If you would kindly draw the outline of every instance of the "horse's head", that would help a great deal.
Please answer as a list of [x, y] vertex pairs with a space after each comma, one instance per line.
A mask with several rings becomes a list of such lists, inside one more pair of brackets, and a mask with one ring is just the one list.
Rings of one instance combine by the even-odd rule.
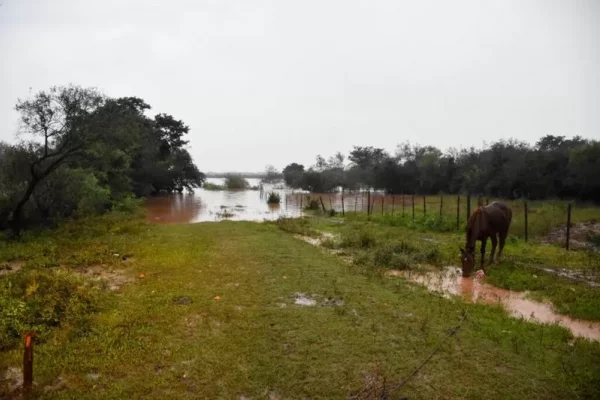
[[463, 277], [469, 277], [474, 270], [475, 262], [475, 256], [474, 249], [469, 249], [465, 250], [465, 249], [459, 247], [461, 254], [462, 273]]

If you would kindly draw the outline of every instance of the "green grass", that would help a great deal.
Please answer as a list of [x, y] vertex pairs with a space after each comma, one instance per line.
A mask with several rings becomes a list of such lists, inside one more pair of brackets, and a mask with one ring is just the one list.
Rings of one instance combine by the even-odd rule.
[[[587, 251], [569, 251], [553, 245], [525, 241], [511, 235], [506, 245], [503, 262], [486, 268], [488, 282], [500, 287], [517, 291], [529, 291], [532, 298], [552, 301], [558, 312], [575, 317], [590, 320], [600, 320], [600, 288], [566, 278], [562, 278], [548, 274], [543, 269], [578, 271], [592, 282], [600, 283], [600, 257], [595, 253]], [[378, 218], [373, 217], [369, 223], [364, 216], [350, 214], [342, 224], [323, 219], [304, 219], [304, 228], [333, 233], [339, 236], [337, 242], [327, 244], [329, 248], [340, 248], [353, 256], [355, 265], [368, 272], [381, 272], [387, 269], [418, 269], [425, 264], [437, 266], [459, 265], [458, 245], [464, 245], [464, 235], [456, 232], [444, 232], [428, 231], [422, 226], [405, 227], [394, 223], [396, 217]], [[487, 258], [491, 250], [491, 244], [488, 240]], [[310, 222], [309, 228], [305, 225]]]
[[[412, 196], [408, 195], [385, 195], [383, 209], [381, 206], [382, 194], [371, 195], [372, 209], [371, 217], [367, 217], [366, 206], [366, 195], [363, 196], [363, 211], [355, 212], [351, 199], [346, 206], [346, 214], [349, 219], [364, 221], [369, 220], [380, 223], [420, 230], [447, 232], [464, 230], [467, 219], [467, 196], [461, 196], [459, 205], [457, 195], [425, 196], [425, 203], [422, 196], [414, 196], [414, 221], [413, 214]], [[596, 219], [600, 221], [600, 207], [586, 203], [577, 203], [561, 200], [528, 200], [528, 237], [533, 239], [546, 237], [552, 230], [564, 228], [567, 222], [567, 207], [570, 202], [572, 206], [572, 224]], [[521, 238], [525, 237], [524, 201], [487, 198], [483, 198], [481, 203], [486, 204], [497, 200], [505, 203], [512, 209], [513, 217], [511, 228], [511, 235]], [[477, 208], [478, 200], [474, 195], [471, 199], [471, 213]], [[459, 223], [457, 228], [457, 205], [458, 207]]]
[[[71, 269], [80, 265], [100, 264], [123, 270], [133, 281], [115, 292], [101, 291], [95, 310], [82, 310], [88, 317], [82, 326], [64, 318], [35, 349], [35, 394], [42, 398], [269, 398], [347, 398], [350, 393], [363, 389], [374, 376], [384, 377], [389, 389], [422, 362], [467, 310], [468, 315], [457, 334], [448, 340], [426, 366], [391, 398], [406, 397], [412, 399], [449, 398], [505, 399], [592, 398], [600, 397], [600, 343], [573, 338], [568, 330], [552, 325], [538, 325], [508, 317], [503, 309], [442, 298], [401, 279], [364, 274], [336, 257], [280, 231], [279, 226], [293, 233], [359, 229], [317, 220], [304, 222], [299, 230], [289, 221], [268, 224], [233, 222], [155, 226], [146, 225], [142, 221], [108, 218], [67, 224], [56, 231], [27, 234], [22, 243], [0, 242], [0, 258], [24, 261], [23, 271]], [[422, 254], [413, 231], [387, 226], [374, 226], [371, 238], [348, 239], [346, 250], [372, 252], [391, 242], [402, 243], [391, 249], [393, 254]], [[450, 256], [451, 234], [426, 234], [437, 241], [434, 263], [443, 264]], [[0, 353], [0, 372], [23, 362], [20, 347]], [[313, 308], [293, 304], [297, 292], [310, 294], [319, 304]], [[126, 262], [112, 254], [131, 254]], [[16, 278], [4, 275], [0, 280], [4, 284]], [[343, 300], [343, 305], [333, 305], [330, 299]], [[49, 385], [58, 385], [59, 389], [43, 391]]]

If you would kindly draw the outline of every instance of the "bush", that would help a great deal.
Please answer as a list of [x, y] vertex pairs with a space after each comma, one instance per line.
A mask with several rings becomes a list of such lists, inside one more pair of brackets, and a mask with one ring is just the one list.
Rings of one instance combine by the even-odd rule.
[[304, 208], [306, 210], [319, 210], [321, 206], [320, 205], [319, 201], [315, 200], [309, 198], [309, 202], [308, 203]]
[[20, 271], [9, 278], [5, 278], [0, 284], [0, 349], [5, 350], [18, 344], [22, 335], [25, 330], [31, 330], [36, 332], [36, 337], [42, 341], [46, 339], [51, 329], [68, 324], [78, 325], [84, 323], [93, 311], [97, 311], [99, 302], [99, 287], [85, 281], [75, 273], [64, 269], [44, 270], [30, 270]]
[[143, 201], [142, 199], [138, 199], [131, 195], [129, 195], [113, 203], [113, 211], [121, 212], [131, 214], [135, 214], [139, 212], [141, 208]]
[[306, 236], [319, 236], [319, 232], [318, 232], [310, 227], [310, 223], [307, 219], [303, 218], [287, 218], [281, 217], [274, 222], [277, 226], [281, 230], [295, 234], [298, 234]]
[[225, 187], [229, 190], [237, 190], [246, 189], [250, 187], [249, 183], [248, 182], [243, 176], [236, 174], [229, 174], [225, 176]]
[[269, 192], [267, 198], [267, 203], [270, 204], [280, 204], [281, 200], [281, 197], [279, 193], [275, 192]]
[[213, 191], [223, 190], [224, 188], [224, 186], [208, 182], [203, 184], [203, 188], [206, 190]]
[[365, 225], [361, 225], [363, 226], [356, 227], [350, 230], [342, 232], [340, 246], [344, 247], [367, 248], [374, 247], [376, 243], [376, 238], [374, 232], [369, 228]]

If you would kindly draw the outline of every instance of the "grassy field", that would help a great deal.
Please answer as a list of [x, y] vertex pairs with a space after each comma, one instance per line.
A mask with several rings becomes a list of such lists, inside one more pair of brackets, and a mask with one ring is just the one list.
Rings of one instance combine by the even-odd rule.
[[[391, 219], [399, 226], [422, 225], [424, 220], [432, 228], [438, 229], [443, 226], [444, 231], [463, 231], [467, 220], [467, 196], [460, 196], [460, 203], [457, 195], [429, 196], [414, 196], [414, 221], [413, 217], [413, 197], [409, 195], [384, 195], [377, 193], [371, 195], [372, 214], [369, 220], [376, 221], [387, 221]], [[568, 204], [572, 204], [572, 213], [571, 218], [572, 224], [593, 220], [600, 220], [600, 207], [592, 204], [571, 202], [564, 200], [528, 200], [528, 238], [534, 240], [543, 238], [551, 232], [558, 229], [564, 229], [567, 223], [567, 212]], [[495, 201], [501, 201], [508, 205], [513, 211], [513, 218], [511, 226], [511, 235], [520, 238], [525, 238], [525, 222], [524, 201], [489, 198], [479, 198], [472, 196], [471, 201], [470, 211], [476, 210], [479, 199], [483, 205]], [[288, 196], [288, 200], [299, 207], [300, 202], [300, 196], [303, 196], [303, 206], [308, 205], [308, 199], [318, 200], [322, 198], [326, 209], [334, 208], [340, 214], [342, 210], [341, 194], [324, 193], [305, 195], [295, 194]], [[345, 211], [356, 219], [367, 220], [367, 193], [345, 194]], [[459, 223], [457, 227], [457, 212], [458, 210]], [[439, 224], [441, 214], [443, 223]], [[564, 246], [564, 240], [559, 243]]]
[[[22, 330], [34, 328], [39, 334], [35, 352], [35, 395], [43, 398], [346, 398], [357, 392], [363, 398], [385, 390], [391, 398], [427, 399], [470, 398], [503, 399], [600, 398], [600, 343], [573, 338], [568, 330], [555, 326], [534, 324], [508, 317], [501, 308], [460, 302], [433, 294], [400, 278], [386, 278], [379, 273], [388, 261], [407, 268], [417, 261], [440, 265], [454, 261], [456, 233], [425, 233], [389, 225], [348, 221], [345, 225], [317, 219], [304, 222], [288, 221], [271, 224], [228, 222], [162, 226], [148, 225], [140, 219], [111, 215], [98, 219], [70, 223], [54, 231], [27, 235], [20, 244], [0, 241], [0, 263], [19, 271], [0, 276], [2, 290], [0, 371], [21, 366], [22, 358], [19, 336]], [[525, 244], [516, 239], [507, 250], [508, 266], [521, 261], [554, 262], [561, 256], [570, 268], [594, 268], [587, 253], [563, 254], [557, 247]], [[338, 232], [339, 238], [328, 244], [356, 256], [356, 263], [351, 265], [280, 230], [313, 235], [320, 231]], [[397, 385], [439, 345], [439, 351], [403, 387]], [[314, 306], [295, 305], [296, 294], [303, 293], [316, 302]], [[490, 278], [509, 285], [515, 275], [501, 276], [492, 271]], [[101, 282], [83, 271], [96, 271], [106, 279]], [[462, 321], [459, 330], [450, 338], [447, 334]], [[437, 241], [424, 246], [422, 236]], [[557, 285], [573, 285], [553, 278]]]

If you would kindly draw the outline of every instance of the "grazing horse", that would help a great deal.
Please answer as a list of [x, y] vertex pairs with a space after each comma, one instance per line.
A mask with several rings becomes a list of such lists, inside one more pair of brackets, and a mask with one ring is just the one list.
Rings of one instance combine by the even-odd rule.
[[504, 204], [500, 202], [494, 202], [487, 206], [477, 208], [468, 219], [466, 230], [466, 242], [465, 249], [459, 247], [461, 252], [462, 272], [464, 277], [470, 276], [475, 266], [475, 247], [477, 239], [481, 241], [481, 269], [484, 269], [485, 248], [488, 237], [491, 239], [492, 247], [490, 264], [494, 262], [494, 257], [498, 239], [500, 245], [497, 259], [501, 260], [502, 253], [505, 243], [512, 217], [512, 211]]

